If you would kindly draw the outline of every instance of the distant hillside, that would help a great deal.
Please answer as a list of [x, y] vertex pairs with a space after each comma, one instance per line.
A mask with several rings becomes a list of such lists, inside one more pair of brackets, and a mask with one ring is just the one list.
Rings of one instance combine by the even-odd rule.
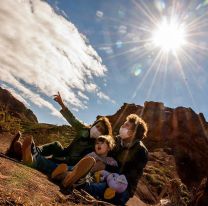
[[33, 112], [29, 109], [21, 102], [14, 97], [9, 91], [0, 87], [0, 132], [4, 132], [13, 133], [13, 134], [20, 130], [24, 135], [33, 135], [34, 139], [37, 144], [43, 144], [54, 140], [58, 140], [64, 145], [68, 145], [76, 134], [74, 130], [69, 125], [58, 126], [50, 124], [38, 123], [37, 118]]
[[11, 117], [17, 118], [18, 119], [22, 121], [34, 123], [38, 123], [37, 117], [34, 114], [30, 109], [26, 108], [24, 104], [18, 100], [7, 90], [0, 87], [0, 114], [1, 116], [0, 121], [5, 118], [6, 119], [8, 115]]

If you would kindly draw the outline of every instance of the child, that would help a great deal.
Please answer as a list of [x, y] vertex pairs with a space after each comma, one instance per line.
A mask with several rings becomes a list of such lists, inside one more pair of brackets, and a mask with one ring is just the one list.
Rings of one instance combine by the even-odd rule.
[[[100, 135], [95, 141], [95, 151], [90, 153], [83, 158], [73, 167], [72, 171], [68, 171], [68, 166], [65, 164], [61, 164], [53, 171], [51, 175], [52, 179], [63, 179], [62, 184], [65, 187], [70, 187], [79, 180], [83, 177], [87, 175], [89, 172], [94, 173], [102, 169], [105, 169], [106, 164], [114, 168], [115, 172], [118, 170], [118, 165], [115, 159], [112, 158], [107, 156], [109, 151], [110, 151], [114, 148], [115, 144], [113, 137], [109, 135]], [[100, 163], [104, 166], [103, 168], [100, 167]]]

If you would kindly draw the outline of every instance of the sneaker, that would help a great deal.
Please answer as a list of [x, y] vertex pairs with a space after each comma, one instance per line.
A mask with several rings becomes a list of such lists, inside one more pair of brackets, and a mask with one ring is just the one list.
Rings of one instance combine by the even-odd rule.
[[72, 171], [68, 172], [62, 183], [63, 186], [66, 187], [70, 187], [75, 183], [81, 178], [88, 174], [96, 162], [94, 158], [90, 157], [84, 157], [75, 165]]
[[14, 138], [12, 142], [19, 141], [22, 135], [20, 131], [18, 131], [16, 135], [15, 134]]
[[67, 164], [61, 163], [63, 164], [59, 164], [53, 171], [51, 175], [52, 180], [53, 179], [57, 179], [57, 177], [61, 175], [63, 173], [67, 172], [68, 168]]
[[23, 141], [22, 148], [22, 155], [23, 163], [27, 165], [31, 165], [33, 162], [33, 156], [31, 151], [31, 147], [33, 140], [33, 139], [31, 136], [27, 138]]
[[14, 158], [20, 161], [21, 161], [22, 157], [22, 143], [20, 141], [21, 136], [21, 132], [19, 130], [18, 132], [14, 137], [9, 147], [6, 152], [6, 155], [10, 157]]
[[22, 160], [22, 143], [20, 141], [16, 141], [15, 143], [14, 141], [13, 147], [14, 145], [13, 152], [14, 150], [14, 154], [15, 156], [13, 157], [20, 161]]
[[73, 188], [79, 187], [87, 183], [90, 184], [95, 182], [93, 175], [91, 172], [91, 171], [84, 177], [80, 178], [77, 182], [73, 184]]

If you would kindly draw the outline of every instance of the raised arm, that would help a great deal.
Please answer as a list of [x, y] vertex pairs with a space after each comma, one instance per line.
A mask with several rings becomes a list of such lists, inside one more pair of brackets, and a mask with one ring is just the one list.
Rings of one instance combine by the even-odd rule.
[[72, 113], [65, 105], [59, 92], [58, 93], [58, 94], [52, 96], [54, 96], [54, 100], [60, 105], [62, 109], [60, 111], [61, 113], [64, 117], [71, 125], [73, 127], [77, 130], [79, 130], [83, 128], [84, 126], [85, 128], [85, 125], [77, 119], [76, 118]]

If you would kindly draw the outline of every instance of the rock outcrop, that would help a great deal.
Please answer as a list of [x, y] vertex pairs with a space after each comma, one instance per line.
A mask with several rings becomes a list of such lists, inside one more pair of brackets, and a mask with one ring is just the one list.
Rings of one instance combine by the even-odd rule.
[[116, 133], [125, 120], [127, 115], [132, 113], [136, 113], [146, 121], [149, 129], [148, 136], [144, 141], [149, 150], [153, 151], [157, 148], [171, 148], [173, 154], [175, 158], [177, 167], [178, 173], [181, 179], [186, 185], [190, 187], [198, 185], [201, 182], [202, 178], [208, 175], [208, 168], [207, 164], [208, 160], [208, 124], [205, 119], [202, 113], [196, 114], [191, 108], [179, 107], [174, 109], [165, 107], [163, 103], [153, 102], [145, 102], [143, 106], [132, 104], [124, 104], [113, 116], [108, 116], [113, 126], [115, 133]]
[[38, 123], [37, 117], [34, 114], [30, 109], [26, 108], [24, 104], [18, 100], [7, 90], [0, 87], [0, 106], [1, 118], [0, 120], [7, 119], [7, 120], [12, 118], [27, 122], [36, 123]]

